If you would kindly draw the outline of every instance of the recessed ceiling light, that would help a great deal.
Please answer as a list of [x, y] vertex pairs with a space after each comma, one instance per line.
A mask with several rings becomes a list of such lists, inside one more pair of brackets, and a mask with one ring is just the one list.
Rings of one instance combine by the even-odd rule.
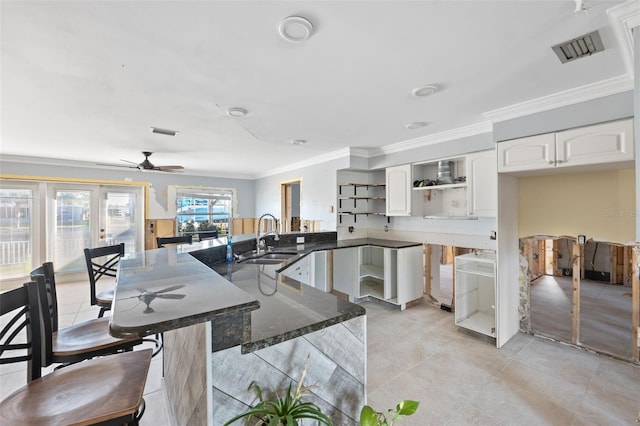
[[417, 121], [419, 122], [414, 122], [410, 123], [405, 126], [408, 129], [412, 129], [410, 130], [421, 128], [426, 126], [428, 124], [425, 122]]
[[285, 40], [295, 42], [301, 42], [307, 40], [312, 36], [314, 29], [313, 24], [306, 18], [298, 16], [289, 16], [281, 21], [278, 28], [279, 33]]
[[307, 140], [301, 139], [296, 139], [289, 142], [293, 145], [303, 145], [307, 143]]
[[154, 127], [150, 127], [151, 132], [153, 133], [167, 135], [172, 136], [176, 136], [179, 132], [179, 131], [161, 128]]
[[227, 115], [234, 117], [244, 117], [248, 112], [246, 109], [238, 107], [232, 107], [227, 110]]
[[424, 97], [429, 96], [437, 92], [438, 88], [434, 85], [426, 85], [421, 87], [420, 87], [413, 90], [412, 91], [413, 96], [420, 97]]

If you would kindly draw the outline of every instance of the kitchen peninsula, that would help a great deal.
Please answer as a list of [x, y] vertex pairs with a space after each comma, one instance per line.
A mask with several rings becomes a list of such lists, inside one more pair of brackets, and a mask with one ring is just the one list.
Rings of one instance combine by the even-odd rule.
[[[290, 382], [298, 380], [308, 357], [309, 361], [305, 383], [318, 385], [310, 398], [339, 424], [357, 424], [357, 415], [365, 402], [366, 370], [366, 332], [365, 309], [325, 292], [289, 279], [283, 279], [276, 273], [283, 268], [283, 264], [214, 263], [206, 266], [203, 260], [222, 247], [223, 241], [188, 247], [170, 247], [131, 255], [121, 260], [110, 328], [114, 336], [145, 336], [164, 331], [164, 380], [171, 411], [177, 424], [222, 424], [236, 414], [245, 410], [256, 401], [254, 393], [247, 390], [250, 383], [255, 380], [264, 389], [286, 389]], [[298, 255], [305, 256], [313, 246], [308, 244]], [[210, 267], [226, 275], [225, 279]]]

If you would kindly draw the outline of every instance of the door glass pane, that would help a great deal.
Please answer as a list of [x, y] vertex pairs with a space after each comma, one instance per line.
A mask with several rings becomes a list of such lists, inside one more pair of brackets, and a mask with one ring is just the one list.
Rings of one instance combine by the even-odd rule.
[[31, 245], [32, 223], [32, 209], [33, 195], [32, 190], [2, 188], [0, 192], [0, 278], [5, 279], [17, 278], [27, 276], [32, 268], [32, 249]]
[[55, 191], [55, 229], [53, 261], [57, 271], [64, 272], [81, 271], [86, 269], [83, 249], [91, 246], [90, 219], [91, 192], [78, 190]]
[[101, 233], [100, 238], [103, 239], [105, 245], [113, 245], [125, 242], [125, 252], [129, 253], [133, 253], [137, 251], [136, 243], [138, 240], [138, 228], [136, 225], [136, 194], [127, 192], [107, 192], [104, 198], [106, 202], [102, 211], [105, 215], [105, 227], [101, 229]]

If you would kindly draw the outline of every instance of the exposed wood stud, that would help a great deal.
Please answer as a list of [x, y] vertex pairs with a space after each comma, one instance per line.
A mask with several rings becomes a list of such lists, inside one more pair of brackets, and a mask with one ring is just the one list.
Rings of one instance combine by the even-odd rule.
[[433, 295], [432, 294], [432, 277], [431, 272], [432, 264], [431, 260], [432, 250], [432, 244], [424, 244], [424, 251], [425, 254], [424, 259], [424, 271], [425, 281], [424, 293], [429, 296]]
[[572, 343], [578, 345], [580, 340], [580, 289], [581, 277], [580, 273], [584, 270], [583, 266], [583, 255], [584, 246], [581, 246], [574, 242], [573, 245], [572, 255], [573, 273], [572, 315]]
[[633, 264], [632, 257], [633, 259], [633, 249], [629, 246], [624, 246], [623, 267], [623, 285], [631, 287], [632, 286]]
[[639, 259], [640, 255], [640, 246], [633, 246], [632, 265], [632, 359], [637, 362], [640, 361], [639, 357], [640, 351], [639, 331], [640, 327], [640, 269], [639, 271], [640, 265]]
[[612, 244], [609, 245], [610, 257], [610, 284], [617, 284], [617, 270], [618, 262], [618, 247]]

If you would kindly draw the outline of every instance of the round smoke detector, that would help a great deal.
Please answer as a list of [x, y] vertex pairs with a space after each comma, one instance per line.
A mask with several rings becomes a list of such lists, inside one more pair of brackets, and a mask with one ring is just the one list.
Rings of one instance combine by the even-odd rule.
[[284, 38], [285, 40], [295, 42], [301, 42], [307, 40], [312, 36], [314, 29], [312, 23], [306, 18], [298, 16], [289, 16], [281, 21], [278, 28], [280, 36]]

